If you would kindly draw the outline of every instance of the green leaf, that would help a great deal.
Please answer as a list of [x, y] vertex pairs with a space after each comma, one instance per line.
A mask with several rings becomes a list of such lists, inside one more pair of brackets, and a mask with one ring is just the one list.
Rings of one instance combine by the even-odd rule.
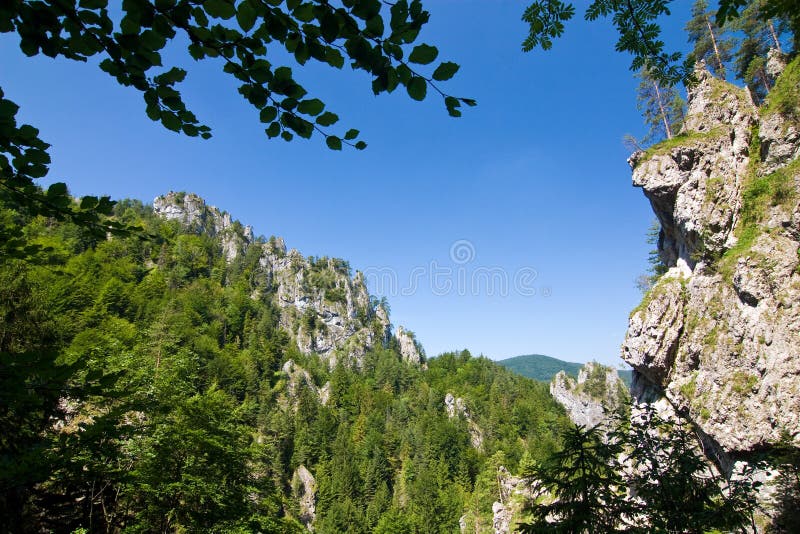
[[239, 4], [236, 14], [237, 21], [241, 29], [245, 32], [249, 32], [255, 24], [257, 14], [251, 3], [248, 1], [244, 1]]
[[152, 30], [149, 29], [142, 32], [140, 36], [140, 40], [143, 45], [148, 49], [154, 51], [159, 50], [165, 46], [166, 40], [163, 36]]
[[462, 105], [459, 99], [448, 95], [445, 99], [445, 104], [448, 112], [450, 116], [456, 117], [460, 117], [462, 114], [458, 108]]
[[260, 112], [260, 121], [263, 123], [269, 123], [273, 121], [277, 118], [278, 114], [277, 108], [273, 106], [268, 106], [263, 108]]
[[367, 147], [367, 143], [363, 141], [359, 141], [355, 144], [355, 148], [359, 150], [363, 150]]
[[299, 102], [298, 109], [300, 113], [309, 115], [314, 116], [319, 115], [323, 110], [325, 106], [321, 100], [317, 99], [310, 99]]
[[418, 76], [413, 76], [407, 85], [407, 91], [410, 97], [415, 100], [420, 101], [424, 100], [427, 90], [427, 85], [426, 81], [422, 78]]
[[453, 62], [443, 62], [436, 68], [432, 76], [434, 80], [441, 81], [445, 81], [451, 79], [459, 69], [461, 67], [459, 65]]
[[328, 147], [332, 150], [342, 150], [342, 141], [339, 137], [331, 135], [326, 138], [326, 143]]
[[349, 141], [355, 139], [360, 134], [359, 130], [355, 129], [349, 129], [345, 134], [344, 139]]
[[321, 35], [326, 42], [331, 43], [336, 40], [339, 35], [339, 19], [331, 12], [326, 12], [321, 19], [320, 24]]
[[207, 0], [202, 4], [206, 12], [213, 17], [225, 19], [229, 19], [236, 14], [236, 10], [232, 2], [225, 0]]
[[292, 79], [292, 70], [288, 67], [283, 66], [278, 68], [274, 72], [274, 79], [278, 81], [284, 81]]
[[384, 25], [383, 18], [379, 14], [369, 19], [366, 23], [366, 29], [372, 36], [377, 37], [382, 37], [384, 32]]
[[49, 199], [53, 199], [66, 196], [69, 192], [65, 183], [58, 182], [49, 186], [46, 194]]
[[84, 196], [80, 202], [80, 210], [88, 210], [92, 209], [96, 207], [98, 203], [98, 198], [93, 196]]
[[80, 0], [79, 5], [81, 8], [93, 10], [104, 8], [108, 5], [108, 0]]
[[409, 61], [418, 64], [428, 64], [434, 61], [438, 55], [438, 50], [436, 47], [425, 44], [420, 44], [413, 49], [409, 57]]
[[172, 131], [179, 132], [182, 125], [180, 120], [176, 114], [169, 112], [163, 112], [161, 115], [161, 121], [164, 126], [168, 129]]
[[30, 142], [34, 140], [37, 136], [39, 132], [35, 127], [25, 124], [19, 128], [19, 136], [22, 140], [26, 142]]
[[340, 69], [344, 66], [344, 58], [341, 53], [337, 50], [333, 48], [328, 48], [325, 52], [325, 61], [331, 66]]
[[316, 118], [316, 123], [322, 126], [330, 126], [336, 123], [339, 119], [337, 115], [331, 112], [326, 112]]
[[12, 101], [3, 99], [4, 100], [0, 100], [0, 117], [13, 117], [17, 112], [19, 110], [19, 106]]
[[314, 18], [314, 7], [312, 3], [306, 3], [299, 5], [295, 10], [294, 8], [293, 14], [296, 19], [306, 23], [312, 21]]
[[265, 131], [269, 138], [273, 138], [277, 137], [280, 133], [281, 129], [279, 122], [272, 122], [269, 127]]

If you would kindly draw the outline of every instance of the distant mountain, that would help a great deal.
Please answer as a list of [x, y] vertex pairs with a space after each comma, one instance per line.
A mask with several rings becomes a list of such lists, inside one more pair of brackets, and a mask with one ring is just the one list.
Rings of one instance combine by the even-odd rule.
[[[497, 363], [520, 375], [542, 381], [550, 382], [555, 375], [560, 371], [564, 371], [569, 375], [577, 377], [579, 369], [584, 365], [579, 363], [565, 361], [544, 355], [538, 354], [533, 354], [529, 355], [522, 355], [497, 361]], [[618, 370], [618, 374], [625, 384], [630, 387], [632, 376], [632, 370]]]

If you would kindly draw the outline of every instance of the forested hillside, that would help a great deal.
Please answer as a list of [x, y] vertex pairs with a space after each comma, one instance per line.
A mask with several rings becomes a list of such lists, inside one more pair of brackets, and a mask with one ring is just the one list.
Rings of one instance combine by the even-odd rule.
[[581, 363], [568, 362], [547, 356], [538, 354], [530, 354], [499, 360], [497, 363], [521, 375], [538, 380], [549, 382], [558, 372], [563, 370], [568, 374], [576, 377], [582, 365]]
[[[583, 364], [579, 363], [565, 361], [548, 356], [537, 354], [530, 354], [513, 357], [497, 361], [497, 363], [521, 375], [538, 380], [549, 382], [561, 371], [571, 376], [576, 377]], [[632, 370], [617, 370], [620, 377], [626, 385], [630, 386]]]
[[5, 405], [0, 460], [0, 529], [6, 531], [245, 532], [291, 532], [312, 524], [317, 532], [454, 532], [460, 521], [490, 527], [499, 464], [516, 472], [521, 461], [541, 460], [556, 449], [566, 417], [541, 383], [522, 378], [484, 358], [474, 358], [467, 352], [445, 354], [427, 361], [409, 356], [408, 340], [392, 334], [383, 305], [360, 294], [363, 284], [344, 261], [302, 257], [276, 239], [253, 238], [249, 230], [195, 197], [175, 194], [160, 199], [159, 215], [138, 201], [122, 201], [114, 208], [117, 220], [144, 228], [137, 236], [97, 239], [79, 227], [4, 207], [3, 222], [23, 227], [28, 244], [38, 246], [33, 262], [4, 257], [0, 266], [0, 347], [3, 353], [0, 394]]

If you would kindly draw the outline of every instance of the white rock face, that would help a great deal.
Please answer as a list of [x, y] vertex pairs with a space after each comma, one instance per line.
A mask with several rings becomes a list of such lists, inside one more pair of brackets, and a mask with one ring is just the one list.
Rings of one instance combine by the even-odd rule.
[[497, 477], [499, 490], [499, 500], [494, 502], [492, 507], [493, 517], [493, 534], [510, 534], [512, 530], [512, 524], [522, 509], [522, 504], [534, 499], [541, 493], [534, 480], [526, 478], [512, 476], [505, 467], [499, 466]]
[[404, 330], [402, 326], [398, 326], [396, 335], [403, 360], [409, 363], [417, 365], [424, 362], [424, 354], [412, 333]]
[[713, 77], [705, 70], [696, 74], [700, 83], [689, 93], [688, 114], [682, 134], [687, 136], [686, 143], [667, 151], [657, 151], [649, 158], [643, 153], [634, 154], [629, 161], [634, 166], [633, 183], [644, 190], [662, 226], [662, 234], [659, 241], [659, 251], [664, 263], [688, 274], [694, 269], [700, 254], [714, 255], [728, 247], [741, 203], [740, 187], [746, 175], [752, 131], [757, 119], [756, 111], [751, 105], [745, 92]]
[[556, 374], [550, 385], [550, 391], [556, 401], [564, 407], [573, 423], [590, 428], [606, 422], [611, 414], [620, 407], [621, 400], [628, 396], [627, 389], [615, 369], [598, 364], [594, 362], [589, 362], [580, 369], [577, 380], [568, 375], [563, 370]]
[[[176, 220], [191, 230], [204, 233], [218, 239], [226, 259], [231, 262], [252, 247], [260, 247], [258, 281], [261, 288], [253, 292], [252, 298], [259, 298], [266, 293], [273, 294], [281, 312], [280, 325], [293, 336], [299, 349], [306, 354], [315, 353], [325, 359], [331, 368], [340, 360], [349, 365], [360, 366], [365, 353], [373, 347], [385, 346], [389, 342], [391, 329], [388, 313], [371, 299], [362, 273], [358, 272], [351, 277], [349, 265], [342, 260], [330, 258], [306, 258], [295, 250], [288, 250], [282, 238], [273, 238], [265, 242], [255, 242], [251, 228], [232, 221], [230, 215], [206, 204], [204, 200], [195, 194], [172, 192], [154, 199], [154, 213], [169, 220]], [[402, 357], [409, 364], [424, 363], [424, 351], [410, 333], [399, 327], [397, 336]]]
[[253, 235], [251, 226], [242, 227], [240, 231], [236, 231], [230, 215], [226, 212], [222, 212], [216, 207], [207, 205], [203, 199], [192, 193], [182, 193], [170, 192], [154, 199], [153, 206], [155, 214], [170, 220], [176, 220], [195, 231], [207, 233], [213, 237], [219, 237], [224, 255], [229, 263], [246, 250], [253, 241]]
[[363, 356], [371, 347], [384, 345], [390, 326], [386, 314], [378, 314], [370, 299], [363, 276], [360, 272], [350, 279], [348, 266], [340, 260], [322, 259], [311, 262], [294, 250], [284, 254], [265, 245], [260, 264], [271, 288], [275, 290], [278, 305], [281, 310], [281, 326], [295, 336], [299, 349], [305, 353], [315, 353], [325, 358], [332, 368], [341, 359], [359, 366]]
[[316, 480], [310, 472], [304, 465], [300, 465], [295, 471], [292, 480], [292, 487], [295, 498], [299, 501], [300, 515], [299, 520], [308, 530], [313, 532], [313, 525], [316, 515], [316, 495], [317, 487]]
[[[698, 86], [690, 90], [685, 143], [668, 150], [633, 155], [633, 183], [643, 189], [664, 229], [658, 248], [667, 266], [676, 268], [681, 258], [689, 267], [688, 271], [673, 270], [659, 281], [640, 307], [631, 314], [628, 331], [622, 349], [622, 357], [635, 368], [634, 397], [666, 398], [678, 413], [696, 423], [724, 470], [731, 468], [734, 459], [755, 450], [768, 449], [786, 435], [795, 446], [800, 446], [800, 206], [800, 172], [794, 162], [800, 154], [800, 138], [796, 121], [775, 111], [753, 110], [738, 89], [703, 72]], [[779, 193], [755, 208], [745, 205], [760, 193], [752, 185], [757, 178], [773, 188], [780, 186]], [[737, 233], [747, 223], [750, 232], [737, 247]], [[786, 180], [770, 173], [781, 168]]]
[[481, 429], [473, 419], [462, 397], [457, 398], [451, 393], [447, 393], [444, 400], [445, 406], [445, 410], [449, 419], [462, 418], [467, 422], [470, 435], [470, 438], [472, 447], [478, 450], [482, 450], [484, 438]]

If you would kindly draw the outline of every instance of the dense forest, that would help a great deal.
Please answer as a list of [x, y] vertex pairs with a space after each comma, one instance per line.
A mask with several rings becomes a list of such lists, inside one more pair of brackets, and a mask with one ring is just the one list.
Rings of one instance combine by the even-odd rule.
[[[767, 451], [747, 450], [747, 467], [735, 473], [703, 455], [699, 426], [660, 415], [652, 406], [623, 408], [592, 429], [572, 424], [546, 386], [465, 350], [427, 358], [410, 333], [391, 327], [388, 304], [368, 295], [362, 276], [344, 260], [302, 256], [277, 238], [252, 237], [251, 230], [186, 193], [168, 194], [158, 208], [133, 199], [112, 203], [108, 197], [73, 199], [64, 183], [43, 190], [35, 181], [46, 176], [51, 158], [35, 127], [17, 123], [18, 106], [0, 93], [0, 425], [0, 530], [11, 532], [253, 532], [390, 533], [483, 532], [497, 530], [495, 509], [521, 501], [518, 529], [528, 532], [695, 532], [756, 530], [757, 494], [769, 474], [785, 530], [796, 528], [800, 460], [791, 435]], [[225, 70], [243, 83], [239, 91], [256, 109], [269, 137], [322, 136], [330, 149], [366, 148], [356, 129], [338, 135], [327, 129], [339, 120], [320, 100], [308, 98], [287, 67], [265, 67], [266, 43], [279, 40], [302, 66], [310, 57], [341, 69], [344, 49], [354, 66], [371, 74], [375, 94], [403, 85], [412, 99], [424, 100], [429, 86], [439, 92], [451, 116], [476, 101], [443, 93], [433, 83], [453, 78], [459, 66], [441, 61], [429, 78], [409, 69], [401, 47], [413, 43], [428, 17], [418, 2], [391, 4], [391, 33], [380, 47], [369, 44], [384, 32], [381, 3], [351, 2], [352, 11], [287, 1], [291, 16], [278, 17], [266, 3], [246, 2], [124, 2], [123, 33], [109, 37], [114, 24], [103, 1], [69, 6], [24, 1], [0, 10], [0, 32], [19, 31], [22, 51], [83, 60], [101, 52], [110, 56], [99, 65], [121, 83], [142, 91], [150, 118], [191, 137], [211, 136], [172, 88], [187, 74], [177, 67], [148, 79], [147, 70], [161, 64], [158, 52], [179, 30], [187, 32], [192, 58], [227, 57]], [[679, 57], [664, 56], [656, 25], [636, 29], [637, 15], [648, 21], [665, 12], [668, 2], [616, 2], [594, 2], [586, 18], [612, 15], [639, 78], [639, 105], [649, 130], [642, 139], [628, 138], [640, 161], [669, 153], [683, 143], [715, 140], [719, 131], [689, 132], [677, 80], [695, 84], [691, 71], [696, 61], [719, 97], [724, 79], [742, 82], [747, 113], [780, 115], [787, 125], [773, 141], [796, 143], [800, 64], [795, 54], [800, 19], [792, 2], [723, 1], [718, 15], [698, 0], [686, 28], [693, 51], [681, 70], [670, 70]], [[756, 177], [762, 146], [754, 126], [750, 167], [741, 208], [737, 254], [752, 244], [766, 211], [794, 199], [797, 164]], [[524, 16], [532, 31], [525, 48], [549, 47], [575, 9], [558, 1], [534, 2]], [[665, 229], [655, 227], [650, 272], [639, 282], [647, 296], [634, 314], [648, 308], [661, 293], [653, 290], [678, 260], [663, 257]], [[408, 56], [408, 62], [429, 66], [439, 56], [435, 47], [419, 43]], [[246, 35], [262, 17], [266, 21], [251, 37], [210, 23], [207, 17], [239, 23]], [[723, 386], [749, 397], [758, 384], [748, 378]], [[688, 282], [681, 276], [668, 283], [685, 295]], [[699, 247], [693, 265], [711, 254]], [[717, 344], [717, 332], [702, 341]]]
[[[72, 530], [141, 532], [292, 531], [310, 511], [299, 508], [298, 467], [314, 473], [317, 494], [315, 528], [321, 532], [452, 532], [466, 511], [475, 524], [490, 525], [498, 464], [516, 471], [521, 462], [539, 461], [555, 450], [568, 420], [541, 383], [520, 377], [468, 352], [445, 354], [418, 365], [402, 361], [395, 338], [367, 352], [358, 363], [342, 361], [330, 368], [318, 355], [300, 352], [293, 336], [282, 326], [274, 288], [259, 261], [270, 241], [261, 239], [230, 261], [223, 252], [222, 238], [154, 215], [151, 207], [125, 200], [114, 208], [119, 221], [142, 227], [147, 235], [98, 241], [76, 226], [3, 208], [4, 221], [22, 226], [29, 242], [41, 248], [34, 262], [6, 258], [2, 263], [2, 394], [4, 404], [2, 450], [2, 529], [7, 531]], [[461, 413], [447, 414], [444, 397], [449, 393], [463, 402]], [[323, 284], [326, 272], [318, 270], [309, 283]], [[327, 383], [328, 396], [323, 403], [317, 393]], [[311, 262], [297, 267], [314, 273]]]

